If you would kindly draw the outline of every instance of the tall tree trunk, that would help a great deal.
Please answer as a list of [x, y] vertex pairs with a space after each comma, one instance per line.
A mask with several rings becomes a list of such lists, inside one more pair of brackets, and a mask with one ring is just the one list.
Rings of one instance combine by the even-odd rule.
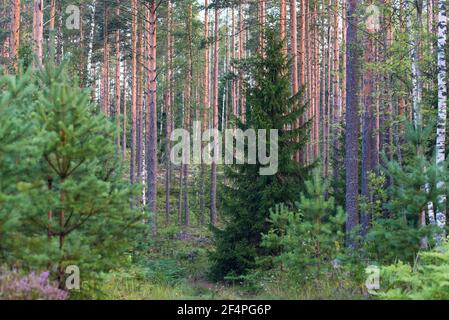
[[54, 44], [56, 33], [55, 35], [55, 30], [56, 10], [56, 0], [51, 0], [50, 7], [50, 11], [49, 30], [49, 45], [50, 57], [53, 57], [56, 48], [54, 47], [55, 43]]
[[[95, 66], [92, 61], [93, 55], [93, 49], [95, 32], [95, 28], [96, 24], [95, 25], [96, 5], [97, 4], [96, 0], [93, 0], [91, 7], [91, 21], [89, 35], [88, 51], [87, 62], [87, 72], [89, 76], [88, 83], [92, 86], [94, 80]], [[93, 86], [92, 90], [95, 90], [95, 87]]]
[[[136, 181], [144, 183], [144, 178], [143, 174], [144, 168], [144, 137], [144, 116], [143, 110], [144, 96], [143, 96], [145, 81], [144, 82], [145, 74], [145, 66], [147, 62], [145, 55], [147, 53], [144, 51], [149, 49], [145, 47], [145, 42], [146, 30], [149, 30], [149, 13], [147, 9], [145, 19], [141, 20], [139, 28], [140, 29], [138, 41], [138, 49], [137, 62], [138, 66], [137, 83], [136, 123]], [[146, 107], [148, 107], [148, 101], [147, 99]], [[143, 198], [141, 202], [145, 202]], [[143, 3], [141, 8], [144, 8]], [[148, 47], [148, 40], [147, 45]]]
[[[1, 43], [0, 41], [0, 58], [3, 58], [6, 62], [10, 57], [10, 42], [11, 42], [9, 37], [2, 37], [3, 39]], [[7, 0], [2, 0], [1, 4], [0, 5], [0, 16], [3, 20], [7, 20], [3, 18], [8, 16], [9, 4]], [[0, 26], [1, 34], [5, 33], [8, 27], [12, 30], [12, 21], [10, 26], [7, 21], [0, 21]], [[0, 66], [1, 68], [0, 70], [1, 72], [3, 68], [4, 73], [7, 74], [8, 72], [8, 67], [6, 63], [2, 63]]]
[[[121, 79], [120, 75], [121, 69], [120, 63], [121, 59], [120, 42], [120, 30], [121, 29], [117, 28], [115, 36], [116, 53], [115, 72], [115, 78], [114, 82], [115, 86], [115, 109], [116, 131], [116, 138], [117, 152], [120, 153], [120, 140], [121, 136], [120, 127], [120, 117], [121, 95], [121, 87], [120, 83]], [[120, 3], [121, 2], [117, 1], [116, 14], [117, 18], [121, 17], [120, 16]]]
[[32, 64], [36, 67], [42, 66], [43, 54], [43, 18], [44, 0], [34, 0], [33, 23], [33, 51], [36, 61]]
[[266, 13], [265, 11], [265, 7], [266, 5], [265, 0], [260, 0], [256, 3], [258, 3], [258, 16], [259, 36], [258, 50], [263, 56], [264, 52], [264, 38], [265, 18]]
[[213, 159], [211, 167], [211, 213], [211, 224], [216, 226], [217, 220], [217, 198], [216, 200], [217, 192], [217, 172], [218, 144], [218, 98], [219, 65], [219, 10], [218, 5], [215, 8], [215, 15], [214, 38], [214, 52], [213, 56], [214, 62], [213, 92], [213, 110], [212, 127], [214, 131], [213, 144], [214, 152]]
[[[333, 25], [333, 59], [332, 66], [333, 64], [332, 79], [333, 83], [332, 87], [332, 134], [333, 156], [334, 161], [336, 161], [338, 157], [338, 152], [340, 148], [339, 137], [341, 132], [340, 128], [341, 118], [341, 109], [340, 80], [340, 54], [339, 23], [340, 19], [339, 12], [339, 5], [338, 1], [335, 1], [333, 11], [333, 16], [334, 20]], [[338, 169], [335, 162], [333, 165], [333, 177], [336, 178]], [[343, 7], [343, 12], [345, 9]]]
[[136, 111], [137, 107], [137, 42], [138, 4], [138, 0], [131, 0], [132, 27], [131, 38], [132, 36], [132, 56], [131, 95], [131, 127], [130, 166], [130, 180], [132, 183], [135, 182], [136, 157], [137, 123]]
[[165, 169], [166, 169], [165, 176], [165, 218], [167, 226], [170, 220], [170, 201], [171, 179], [171, 163], [170, 159], [171, 147], [171, 140], [170, 138], [172, 130], [171, 122], [172, 122], [171, 116], [172, 110], [171, 112], [172, 107], [171, 103], [172, 95], [171, 87], [172, 79], [171, 51], [172, 12], [171, 14], [172, 7], [171, 4], [171, 0], [167, 0], [167, 41], [166, 64], [166, 71], [167, 75], [166, 80], [167, 85], [166, 92], [165, 106], [166, 118], [166, 129], [165, 136], [166, 134]]
[[[446, 144], [446, 131], [447, 105], [446, 58], [445, 52], [446, 48], [447, 30], [447, 26], [446, 5], [444, 0], [438, 0], [438, 51], [437, 55], [438, 77], [438, 113], [436, 139], [436, 162], [437, 166], [442, 166], [445, 160]], [[440, 193], [437, 200], [436, 219], [437, 224], [442, 230], [440, 235], [443, 239], [445, 235], [444, 230], [446, 224], [446, 198], [444, 190], [444, 181], [437, 181], [437, 187]]]
[[110, 95], [109, 86], [109, 35], [108, 31], [109, 17], [109, 7], [107, 1], [104, 1], [104, 11], [103, 34], [103, 61], [102, 70], [101, 93], [101, 99], [102, 110], [108, 117], [110, 113], [109, 93]]
[[[185, 103], [184, 128], [190, 132], [191, 113], [192, 101], [192, 82], [193, 78], [192, 51], [192, 4], [191, 0], [189, 0], [187, 11], [187, 19], [186, 23], [187, 33], [186, 64], [187, 68], [186, 71], [185, 94]], [[189, 201], [188, 197], [189, 191], [188, 181], [189, 177], [189, 166], [186, 161], [183, 165], [183, 205], [184, 221], [184, 225], [188, 226], [190, 223], [190, 218]]]
[[123, 113], [122, 111], [123, 117], [122, 139], [122, 159], [124, 160], [126, 159], [127, 139], [127, 95], [126, 97], [127, 89], [127, 62], [126, 58], [124, 58], [123, 65]]
[[[370, 202], [369, 174], [374, 168], [373, 150], [374, 142], [374, 124], [375, 120], [374, 105], [374, 76], [371, 64], [375, 62], [375, 50], [372, 35], [375, 32], [369, 24], [367, 27], [367, 33], [364, 46], [364, 57], [365, 69], [363, 73], [363, 101], [362, 146], [361, 191], [366, 201]], [[365, 210], [363, 210], [361, 214], [362, 226], [362, 235], [366, 236], [371, 221], [370, 213]]]
[[342, 51], [342, 58], [341, 67], [342, 65], [341, 94], [340, 107], [338, 113], [341, 119], [345, 115], [346, 111], [346, 103], [347, 99], [346, 95], [347, 89], [347, 72], [346, 68], [347, 64], [347, 10], [347, 0], [342, 0], [342, 43], [341, 47]]
[[[297, 37], [298, 39], [297, 32], [297, 17], [296, 4], [296, 0], [290, 0], [289, 5], [290, 3], [290, 46], [291, 66], [292, 88], [292, 95], [296, 95], [299, 91], [298, 72], [298, 48]], [[295, 160], [299, 162], [300, 160], [300, 151], [298, 150], [294, 156]], [[297, 119], [294, 124], [294, 128], [298, 128], [299, 124], [299, 119]], [[301, 38], [301, 43], [303, 40]], [[303, 68], [303, 66], [300, 67]]]
[[283, 52], [286, 57], [287, 55], [287, 48], [286, 29], [286, 0], [280, 0], [280, 20], [279, 22], [280, 36], [283, 42]]
[[348, 0], [347, 7], [347, 17], [348, 21], [347, 34], [347, 65], [346, 70], [347, 74], [346, 127], [346, 153], [345, 157], [346, 177], [346, 210], [347, 214], [346, 223], [346, 233], [348, 237], [348, 245], [352, 248], [356, 246], [355, 240], [352, 234], [353, 230], [359, 224], [358, 203], [359, 180], [358, 179], [358, 139], [359, 135], [358, 98], [358, 67], [359, 63], [357, 53], [357, 26], [358, 22], [357, 11], [358, 0]]
[[147, 80], [149, 84], [147, 100], [148, 101], [147, 118], [147, 146], [146, 150], [147, 162], [147, 179], [148, 189], [147, 191], [148, 209], [153, 215], [152, 223], [153, 233], [157, 233], [157, 204], [156, 200], [157, 196], [157, 119], [156, 90], [157, 86], [156, 59], [156, 25], [157, 21], [156, 12], [157, 7], [156, 0], [152, 0], [149, 5], [150, 14], [149, 23], [148, 37], [147, 39], [149, 47], [148, 76]]
[[83, 18], [84, 6], [85, 5], [81, 4], [79, 10], [80, 8], [79, 25], [79, 37], [78, 39], [79, 49], [82, 53], [80, 61], [79, 71], [80, 87], [83, 88], [85, 87], [85, 81], [86, 83], [85, 74], [86, 76], [85, 70], [86, 62], [85, 57], [84, 36]]
[[[202, 122], [202, 132], [205, 132], [207, 129], [207, 121], [210, 104], [209, 97], [209, 31], [209, 4], [208, 0], [205, 0], [204, 25], [204, 37], [205, 41], [204, 56], [203, 93], [203, 99]], [[205, 165], [202, 160], [203, 150], [205, 145], [203, 142], [201, 149], [201, 156], [200, 189], [200, 222], [202, 225], [205, 221], [205, 189], [204, 191]], [[234, 35], [232, 35], [232, 36], [234, 40]], [[233, 17], [234, 20], [234, 14]]]
[[19, 51], [20, 45], [20, 32], [21, 4], [21, 0], [14, 0], [12, 17], [11, 26], [11, 57], [13, 69], [16, 73], [18, 70]]
[[313, 143], [314, 148], [313, 152], [315, 160], [319, 158], [319, 126], [320, 112], [319, 108], [320, 104], [320, 84], [319, 51], [318, 25], [318, 14], [317, 1], [314, 2], [313, 17], [313, 31], [314, 63], [314, 145]]
[[[324, 123], [323, 128], [323, 147], [324, 177], [328, 178], [329, 172], [329, 158], [330, 154], [329, 149], [331, 117], [331, 107], [333, 100], [332, 96], [333, 78], [332, 60], [333, 46], [334, 42], [333, 41], [332, 24], [334, 23], [332, 11], [332, 4], [331, 0], [328, 0], [327, 17], [328, 29], [326, 57], [327, 55], [327, 72], [323, 72], [327, 76], [326, 91], [323, 87], [323, 101], [325, 101], [324, 114], [323, 119]], [[324, 56], [325, 45], [323, 40], [323, 54]], [[326, 77], [324, 77], [323, 81], [326, 81]], [[337, 11], [338, 9], [338, 0], [337, 3]]]

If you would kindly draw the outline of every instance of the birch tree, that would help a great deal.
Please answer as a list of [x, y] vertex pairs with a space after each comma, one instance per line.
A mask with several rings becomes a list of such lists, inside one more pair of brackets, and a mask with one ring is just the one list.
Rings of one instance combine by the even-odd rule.
[[[445, 56], [447, 32], [447, 26], [446, 5], [444, 0], [438, 0], [438, 39], [437, 56], [438, 78], [438, 113], [436, 139], [436, 165], [441, 167], [445, 160], [446, 144], [446, 124], [447, 110], [446, 106], [447, 102], [446, 62], [446, 56]], [[443, 192], [444, 188], [444, 183], [441, 181], [437, 181], [437, 188], [441, 191], [437, 200], [438, 204], [436, 210], [436, 222], [439, 227], [444, 230], [446, 223], [446, 213], [444, 209], [446, 206], [446, 197]]]

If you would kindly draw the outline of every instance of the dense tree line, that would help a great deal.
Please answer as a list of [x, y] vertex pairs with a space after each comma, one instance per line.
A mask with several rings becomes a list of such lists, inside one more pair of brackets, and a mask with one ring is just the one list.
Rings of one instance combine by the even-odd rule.
[[[445, 245], [448, 188], [446, 132], [447, 114], [447, 1], [443, 0], [135, 0], [125, 1], [75, 0], [6, 0], [0, 2], [1, 115], [0, 186], [0, 256], [12, 265], [25, 258], [17, 255], [17, 241], [23, 238], [31, 250], [44, 250], [39, 266], [54, 263], [62, 280], [65, 260], [93, 262], [92, 257], [115, 251], [114, 237], [160, 239], [168, 227], [213, 229], [212, 274], [215, 280], [235, 280], [249, 276], [248, 270], [289, 269], [306, 276], [331, 272], [330, 266], [373, 261], [387, 265], [400, 260], [411, 263], [419, 252]], [[174, 143], [170, 137], [176, 128], [184, 128], [193, 135], [197, 121], [202, 132], [211, 129], [279, 129], [279, 171], [273, 176], [259, 176], [260, 163], [231, 166], [219, 164], [175, 164], [170, 161]], [[217, 151], [220, 138], [215, 130], [210, 142]], [[90, 251], [81, 259], [81, 250], [87, 246]], [[209, 152], [202, 141], [201, 154]], [[131, 250], [123, 241], [121, 250]], [[53, 247], [58, 239], [59, 251]]]

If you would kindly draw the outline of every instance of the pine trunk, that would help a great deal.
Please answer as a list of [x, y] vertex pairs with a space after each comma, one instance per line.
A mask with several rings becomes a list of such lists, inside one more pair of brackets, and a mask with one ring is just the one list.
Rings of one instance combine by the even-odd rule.
[[348, 245], [353, 248], [356, 246], [352, 233], [359, 223], [358, 206], [359, 177], [358, 176], [358, 141], [359, 133], [358, 100], [358, 71], [357, 28], [358, 21], [357, 14], [357, 0], [348, 0], [347, 7], [347, 17], [348, 21], [346, 49], [347, 62], [346, 73], [347, 71], [346, 117], [346, 153], [345, 157], [346, 177], [346, 210], [347, 214], [346, 223], [346, 234], [348, 238]]
[[214, 152], [212, 164], [211, 169], [211, 208], [210, 217], [212, 225], [216, 225], [217, 221], [217, 208], [216, 204], [217, 190], [217, 157], [219, 156], [217, 151], [218, 149], [218, 105], [219, 65], [219, 9], [216, 5], [215, 10], [214, 42], [214, 52], [213, 56], [214, 62], [213, 92], [213, 110], [212, 127], [214, 131], [213, 145]]
[[146, 150], [147, 162], [147, 183], [148, 189], [147, 191], [148, 209], [153, 215], [152, 223], [153, 233], [157, 233], [157, 204], [156, 200], [157, 196], [157, 119], [156, 90], [157, 86], [156, 59], [156, 39], [157, 7], [156, 0], [152, 0], [149, 5], [150, 14], [149, 21], [149, 28], [147, 36], [147, 39], [149, 47], [148, 76], [147, 80], [149, 84], [147, 100], [148, 101], [147, 116], [147, 146]]

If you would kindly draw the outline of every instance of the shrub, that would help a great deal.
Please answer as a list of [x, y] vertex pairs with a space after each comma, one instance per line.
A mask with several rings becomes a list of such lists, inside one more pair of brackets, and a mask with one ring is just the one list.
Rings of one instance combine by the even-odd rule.
[[0, 271], [0, 300], [65, 300], [69, 297], [67, 292], [59, 289], [57, 282], [53, 282], [49, 278], [50, 273], [47, 271], [39, 273], [33, 272], [27, 275], [23, 276], [17, 271], [10, 271], [3, 267]]
[[427, 300], [431, 299], [442, 300], [449, 300], [449, 243], [447, 240], [442, 246], [438, 247], [431, 251], [419, 253], [414, 265], [407, 264], [400, 261], [395, 264], [381, 268], [381, 285], [382, 291], [378, 293], [378, 297], [382, 299], [410, 299]]

